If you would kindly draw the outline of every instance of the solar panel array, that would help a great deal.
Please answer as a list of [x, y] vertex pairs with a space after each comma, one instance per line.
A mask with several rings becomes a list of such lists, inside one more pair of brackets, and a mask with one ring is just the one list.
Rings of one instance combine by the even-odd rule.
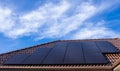
[[16, 55], [7, 60], [4, 64], [10, 65], [12, 64], [16, 64], [14, 65], [19, 64], [17, 65], [22, 64], [26, 64], [31, 65], [31, 64], [35, 65], [50, 64], [107, 64], [108, 62], [104, 56], [103, 53], [119, 53], [119, 51], [115, 46], [110, 43], [106, 41], [99, 41], [95, 42], [57, 42], [54, 47], [48, 48], [44, 47], [42, 48], [38, 48], [34, 53], [30, 55], [22, 54]]

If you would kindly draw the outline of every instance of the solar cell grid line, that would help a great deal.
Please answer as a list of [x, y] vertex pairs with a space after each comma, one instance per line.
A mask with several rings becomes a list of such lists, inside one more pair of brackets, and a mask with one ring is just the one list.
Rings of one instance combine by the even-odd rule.
[[62, 64], [63, 62], [64, 55], [66, 50], [67, 42], [57, 42], [53, 49], [52, 49], [48, 55], [44, 60], [42, 64]]
[[99, 49], [96, 45], [95, 42], [82, 42], [83, 53], [84, 55], [85, 60], [85, 64], [96, 64], [101, 63], [99, 64], [104, 64], [108, 63], [108, 62], [103, 55]]
[[16, 64], [14, 65], [20, 64], [30, 55], [27, 54], [19, 54], [15, 55], [10, 58], [5, 62], [3, 63], [5, 64], [12, 65]]
[[49, 52], [52, 48], [46, 48], [45, 47], [37, 49], [34, 53], [23, 62], [23, 64], [42, 64], [42, 62], [46, 56], [47, 56]]
[[118, 53], [119, 51], [113, 44], [107, 41], [97, 41], [96, 44], [100, 49], [102, 53]]
[[83, 51], [82, 50], [81, 43], [79, 42], [69, 42], [68, 45], [67, 49], [64, 60], [64, 64], [84, 64]]

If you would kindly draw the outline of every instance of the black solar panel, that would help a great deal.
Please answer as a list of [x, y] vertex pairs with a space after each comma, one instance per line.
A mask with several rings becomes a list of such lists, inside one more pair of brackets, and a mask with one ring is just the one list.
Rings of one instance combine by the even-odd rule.
[[20, 64], [30, 55], [24, 54], [17, 54], [19, 55], [15, 55], [13, 56], [4, 63], [5, 64]]
[[22, 63], [24, 64], [42, 64], [43, 61], [48, 54], [49, 52], [52, 48], [40, 48], [38, 49], [29, 57]]
[[60, 42], [56, 43], [56, 44], [49, 54], [45, 59], [43, 63], [44, 64], [62, 64], [64, 55], [65, 53], [67, 43], [65, 42]]
[[85, 63], [88, 64], [101, 64], [108, 63], [104, 56], [103, 55], [100, 50], [96, 45], [95, 42], [82, 42], [83, 51], [85, 59]]
[[96, 46], [95, 42], [82, 42], [82, 46], [85, 54], [86, 52], [87, 54], [95, 52], [98, 53], [99, 52], [100, 54], [100, 51], [98, 47]]
[[100, 47], [101, 52], [104, 53], [116, 53], [120, 51], [118, 50], [117, 49], [114, 45], [109, 42], [105, 41], [100, 41], [96, 42], [96, 43], [98, 47], [99, 49]]
[[64, 64], [84, 64], [83, 51], [82, 50], [81, 43], [79, 42], [69, 42], [68, 45], [66, 53], [64, 59]]
[[104, 64], [108, 63], [108, 62], [103, 55], [104, 54], [98, 53], [91, 53], [89, 54], [84, 54], [85, 58], [85, 63], [88, 64]]

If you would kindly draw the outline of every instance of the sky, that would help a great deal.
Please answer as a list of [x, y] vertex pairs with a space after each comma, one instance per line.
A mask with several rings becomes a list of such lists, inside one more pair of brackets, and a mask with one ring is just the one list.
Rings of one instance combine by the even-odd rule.
[[0, 54], [16, 50], [25, 48], [39, 44], [40, 44], [57, 40], [67, 40], [74, 39], [72, 40], [79, 39], [88, 39], [107, 38], [119, 38], [120, 36], [120, 0], [0, 0]]

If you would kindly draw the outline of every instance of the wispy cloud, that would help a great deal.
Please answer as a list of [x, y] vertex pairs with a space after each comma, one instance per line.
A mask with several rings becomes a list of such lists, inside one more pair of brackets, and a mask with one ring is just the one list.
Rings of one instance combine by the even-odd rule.
[[[98, 24], [102, 22], [94, 23], [85, 22], [87, 21], [85, 20], [92, 18], [90, 17], [94, 16], [99, 13], [109, 8], [115, 4], [116, 4], [116, 2], [112, 3], [111, 2], [109, 3], [102, 1], [101, 2], [99, 5], [95, 5], [92, 1], [92, 0], [86, 2], [82, 1], [81, 3], [77, 4], [72, 3], [68, 0], [61, 0], [60, 3], [54, 4], [56, 3], [49, 2], [41, 6], [37, 9], [29, 12], [28, 13], [20, 14], [14, 13], [14, 11], [12, 9], [8, 8], [4, 8], [0, 7], [0, 25], [3, 25], [1, 26], [0, 27], [0, 32], [4, 34], [6, 36], [12, 38], [17, 38], [25, 36], [33, 36], [37, 39], [52, 38], [68, 37], [67, 34], [70, 34], [71, 36], [71, 38], [79, 39], [80, 38], [93, 38], [114, 37], [118, 36], [115, 32], [108, 28], [104, 25], [100, 25]], [[77, 33], [73, 33], [74, 30]], [[82, 27], [83, 26], [85, 27]], [[113, 35], [110, 35], [111, 34]]]
[[99, 21], [101, 22], [93, 23], [84, 23], [87, 24], [87, 25], [79, 29], [80, 30], [76, 32], [71, 38], [76, 39], [80, 39], [93, 38], [106, 38], [115, 37], [119, 37], [119, 34], [106, 27], [105, 26], [105, 22], [103, 21]]
[[[5, 7], [0, 7], [0, 32], [5, 33], [7, 35], [8, 32], [7, 31], [11, 30], [12, 27], [14, 26], [14, 21], [12, 17], [12, 12], [11, 9]], [[7, 32], [7, 33], [6, 32]]]

